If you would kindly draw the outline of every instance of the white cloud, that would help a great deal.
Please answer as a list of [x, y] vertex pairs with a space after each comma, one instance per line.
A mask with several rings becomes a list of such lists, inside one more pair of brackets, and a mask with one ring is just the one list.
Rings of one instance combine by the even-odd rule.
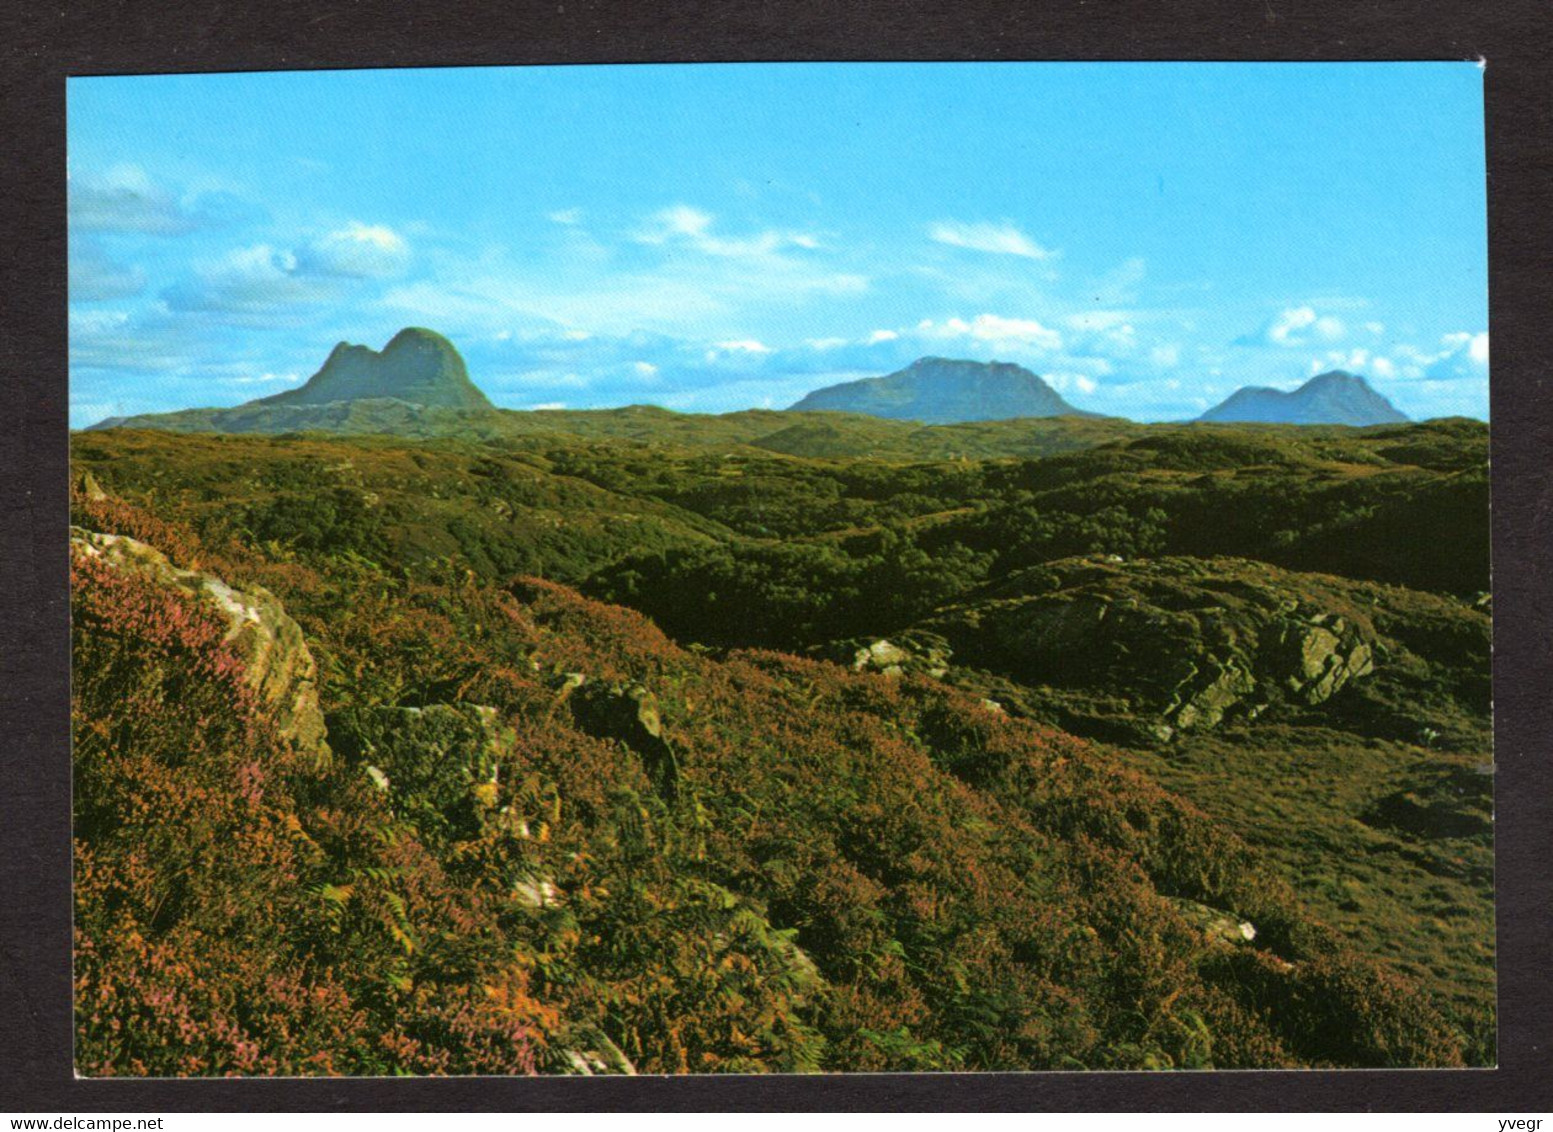
[[1468, 342], [1468, 353], [1470, 361], [1487, 367], [1489, 360], [1489, 339], [1486, 331], [1471, 336]]
[[1057, 371], [1041, 374], [1044, 381], [1060, 394], [1075, 392], [1088, 396], [1094, 393], [1099, 387], [1097, 382], [1091, 377], [1082, 373]]
[[1095, 336], [1095, 344], [1111, 353], [1129, 356], [1137, 350], [1137, 333], [1135, 327], [1128, 322], [1104, 330]]
[[224, 190], [181, 194], [152, 178], [143, 168], [132, 164], [119, 164], [104, 170], [70, 171], [67, 175], [67, 217], [72, 234], [95, 231], [178, 237], [201, 229], [255, 219], [262, 211]]
[[362, 279], [389, 278], [402, 274], [410, 260], [410, 249], [403, 237], [388, 227], [352, 221], [346, 227], [327, 234], [303, 246], [297, 254], [298, 269], [310, 274]]
[[1442, 336], [1439, 350], [1432, 355], [1414, 352], [1423, 377], [1438, 381], [1448, 381], [1486, 378], [1489, 360], [1489, 344], [1487, 332], [1456, 332]]
[[1302, 341], [1303, 337], [1300, 332], [1313, 325], [1318, 317], [1311, 307], [1302, 307], [1284, 310], [1270, 322], [1265, 333], [1266, 339], [1274, 344], [1283, 345], [1296, 344], [1296, 339]]
[[1106, 330], [1128, 322], [1134, 316], [1132, 312], [1121, 310], [1108, 310], [1087, 310], [1066, 316], [1065, 323], [1072, 329], [1084, 332], [1093, 332]]
[[547, 213], [547, 218], [552, 222], [560, 225], [571, 226], [579, 224], [584, 214], [583, 210], [579, 207], [573, 207]]
[[967, 322], [957, 317], [938, 323], [926, 319], [916, 328], [921, 337], [937, 339], [970, 338], [981, 342], [1019, 344], [1052, 351], [1061, 350], [1063, 343], [1061, 334], [1033, 319], [1019, 319], [984, 313]]
[[1312, 305], [1286, 308], [1273, 316], [1259, 332], [1236, 340], [1237, 345], [1268, 345], [1292, 348], [1305, 347], [1317, 342], [1336, 342], [1345, 336], [1347, 328], [1341, 319], [1334, 316], [1320, 314]]
[[632, 364], [632, 369], [638, 376], [649, 379], [657, 376], [659, 372], [659, 367], [649, 362], [638, 360]]
[[298, 309], [345, 297], [354, 283], [390, 279], [403, 273], [410, 259], [409, 244], [389, 227], [352, 221], [342, 228], [292, 247], [266, 242], [235, 248], [217, 257], [196, 262], [188, 275], [161, 292], [168, 311], [183, 315], [203, 315], [220, 322], [250, 324], [263, 317], [296, 316]]
[[1374, 369], [1374, 364], [1377, 359], [1365, 348], [1357, 347], [1349, 351], [1330, 351], [1320, 357], [1312, 359], [1309, 372], [1314, 375], [1325, 370], [1338, 369], [1358, 374]]
[[1108, 304], [1127, 303], [1135, 300], [1137, 291], [1147, 272], [1146, 261], [1140, 257], [1134, 257], [1127, 260], [1098, 280], [1092, 289], [1097, 300]]
[[193, 277], [167, 289], [162, 297], [173, 312], [251, 315], [273, 312], [290, 306], [321, 301], [335, 290], [335, 282], [301, 270], [297, 254], [287, 249], [268, 244], [258, 244], [232, 250], [222, 257], [197, 266]]
[[887, 329], [877, 329], [871, 333], [868, 339], [869, 344], [876, 344], [895, 340], [900, 336], [896, 331]]
[[946, 220], [929, 225], [928, 234], [932, 240], [951, 246], [995, 254], [1013, 255], [1038, 260], [1051, 259], [1055, 253], [1040, 246], [1011, 223], [965, 222]]
[[69, 219], [72, 229], [129, 232], [160, 235], [179, 235], [193, 230], [199, 225], [169, 190], [153, 182], [142, 168], [130, 164], [120, 164], [105, 170], [69, 175], [67, 188]]
[[290, 386], [299, 384], [303, 379], [301, 373], [297, 372], [285, 373], [273, 373], [268, 372], [257, 375], [240, 376], [229, 379], [230, 383], [238, 386], [253, 385], [267, 385]]
[[672, 244], [692, 249], [712, 257], [755, 260], [774, 259], [782, 249], [795, 247], [805, 251], [819, 248], [819, 240], [809, 233], [790, 233], [766, 229], [741, 237], [730, 237], [713, 232], [715, 217], [710, 213], [686, 204], [677, 204], [654, 213], [636, 237], [639, 242], [650, 245]]
[[656, 224], [656, 231], [650, 228], [644, 238], [649, 242], [661, 242], [669, 236], [674, 234], [695, 238], [702, 237], [711, 226], [713, 215], [687, 205], [679, 204], [659, 211], [652, 219]]

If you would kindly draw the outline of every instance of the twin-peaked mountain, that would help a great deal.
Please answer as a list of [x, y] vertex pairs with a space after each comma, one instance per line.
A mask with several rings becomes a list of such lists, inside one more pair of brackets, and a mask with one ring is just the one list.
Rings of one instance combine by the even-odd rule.
[[1407, 418], [1361, 377], [1342, 371], [1331, 371], [1314, 377], [1295, 390], [1286, 392], [1266, 387], [1242, 387], [1218, 405], [1205, 412], [1198, 420], [1206, 422], [1246, 422], [1300, 424], [1334, 424], [1360, 426], [1407, 422]]
[[315, 405], [372, 398], [390, 398], [423, 406], [470, 409], [494, 409], [484, 393], [471, 381], [461, 355], [448, 339], [432, 331], [413, 327], [399, 331], [381, 351], [340, 341], [331, 352], [323, 367], [301, 387], [257, 400], [256, 404], [285, 405]]

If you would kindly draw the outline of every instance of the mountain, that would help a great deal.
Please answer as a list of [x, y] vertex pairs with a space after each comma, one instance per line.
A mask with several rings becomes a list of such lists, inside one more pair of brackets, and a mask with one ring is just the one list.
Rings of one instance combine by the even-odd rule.
[[1386, 398], [1374, 391], [1364, 378], [1341, 371], [1331, 371], [1312, 378], [1296, 390], [1285, 392], [1265, 387], [1242, 387], [1221, 403], [1205, 412], [1198, 420], [1208, 422], [1250, 422], [1304, 424], [1338, 424], [1356, 426], [1406, 422], [1408, 418], [1397, 410]]
[[815, 390], [790, 407], [790, 411], [835, 410], [935, 424], [1034, 417], [1073, 416], [1096, 417], [1071, 406], [1040, 377], [1015, 364], [925, 357], [894, 373], [881, 377], [858, 380]]
[[276, 405], [316, 405], [376, 398], [391, 398], [423, 406], [487, 410], [494, 407], [469, 377], [463, 359], [450, 341], [430, 330], [410, 326], [396, 334], [381, 352], [345, 342], [337, 344], [320, 370], [302, 387], [263, 398], [251, 404]]
[[103, 419], [89, 429], [137, 428], [183, 432], [276, 433], [311, 431], [390, 434], [407, 436], [486, 435], [499, 430], [497, 410], [469, 377], [462, 357], [448, 339], [428, 329], [412, 327], [399, 331], [380, 352], [364, 346], [341, 342], [334, 347], [322, 368], [301, 387], [227, 408], [202, 408]]

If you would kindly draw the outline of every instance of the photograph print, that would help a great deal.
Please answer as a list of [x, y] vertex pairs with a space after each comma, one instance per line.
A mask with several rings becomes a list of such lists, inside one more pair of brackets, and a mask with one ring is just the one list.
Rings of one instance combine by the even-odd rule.
[[502, 67], [81, 77], [67, 81], [74, 1070], [83, 1077], [707, 1074], [1494, 1067], [1496, 1056], [1484, 75], [1475, 63], [776, 63]]

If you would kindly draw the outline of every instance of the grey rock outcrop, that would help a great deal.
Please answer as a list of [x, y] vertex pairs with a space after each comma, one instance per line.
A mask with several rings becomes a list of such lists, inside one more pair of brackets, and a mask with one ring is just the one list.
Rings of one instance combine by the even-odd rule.
[[1257, 931], [1253, 924], [1230, 912], [1214, 908], [1198, 902], [1181, 898], [1168, 898], [1178, 913], [1190, 924], [1201, 931], [1208, 941], [1219, 944], [1244, 945], [1256, 939]]
[[658, 700], [645, 686], [587, 682], [574, 687], [569, 701], [574, 718], [581, 729], [598, 738], [620, 741], [636, 753], [655, 788], [665, 799], [671, 802], [677, 797], [680, 771], [674, 748], [664, 734]]
[[273, 712], [278, 734], [327, 759], [329, 752], [324, 718], [319, 706], [317, 666], [300, 629], [276, 597], [257, 585], [238, 590], [212, 574], [175, 567], [164, 554], [147, 544], [125, 536], [71, 528], [71, 553], [94, 557], [118, 569], [191, 594], [224, 618], [228, 626], [225, 638], [235, 648], [244, 665], [244, 679]]
[[834, 641], [811, 650], [813, 655], [848, 665], [853, 671], [881, 673], [888, 676], [921, 675], [938, 678], [947, 674], [952, 653], [944, 638], [934, 634], [913, 630], [890, 638], [852, 638]]
[[[361, 772], [385, 795], [396, 811], [412, 818], [429, 838], [454, 840], [476, 836], [489, 821], [503, 816], [496, 809], [501, 792], [503, 765], [511, 760], [516, 735], [493, 707], [460, 703], [417, 706], [377, 706], [334, 713], [327, 720], [339, 756], [361, 766]], [[522, 837], [522, 815], [508, 815], [513, 831]]]
[[1091, 558], [1066, 560], [1018, 573], [983, 600], [944, 611], [924, 625], [948, 638], [957, 656], [1025, 683], [1106, 698], [1129, 715], [1153, 717], [1152, 733], [1163, 739], [1177, 731], [1216, 727], [1230, 715], [1253, 718], [1274, 702], [1317, 706], [1375, 669], [1375, 632], [1363, 612], [1315, 577], [1242, 560], [1163, 559], [1128, 563]]

